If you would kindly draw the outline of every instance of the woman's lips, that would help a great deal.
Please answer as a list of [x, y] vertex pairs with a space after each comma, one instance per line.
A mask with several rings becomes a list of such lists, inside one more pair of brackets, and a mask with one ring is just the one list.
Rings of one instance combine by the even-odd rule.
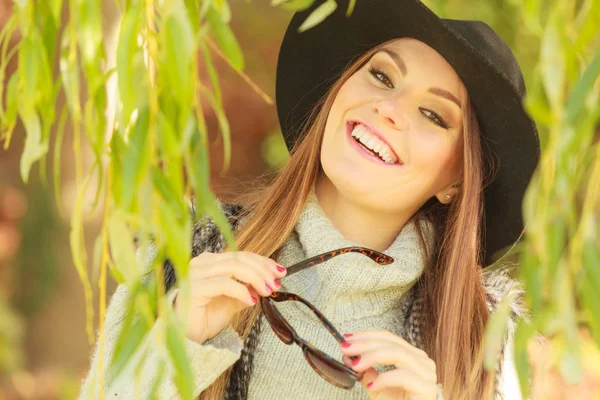
[[347, 136], [350, 146], [356, 150], [360, 154], [371, 161], [384, 166], [389, 167], [398, 167], [403, 165], [402, 160], [401, 162], [400, 158], [398, 163], [391, 164], [387, 163], [380, 159], [361, 147], [356, 139], [351, 135], [354, 125], [358, 122], [348, 121], [346, 124], [347, 132]]

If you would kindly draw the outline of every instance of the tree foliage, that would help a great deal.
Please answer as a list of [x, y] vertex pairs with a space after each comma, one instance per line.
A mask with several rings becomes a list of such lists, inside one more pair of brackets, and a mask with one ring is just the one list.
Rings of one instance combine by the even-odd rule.
[[[112, 361], [113, 371], [120, 371], [129, 363], [141, 363], [148, 344], [158, 345], [176, 366], [178, 389], [183, 399], [192, 398], [191, 370], [184, 352], [185, 332], [170, 308], [164, 291], [161, 264], [156, 262], [150, 272], [141, 270], [139, 261], [151, 241], [158, 249], [157, 261], [167, 257], [173, 262], [181, 291], [189, 291], [188, 268], [193, 220], [188, 208], [193, 200], [198, 216], [211, 216], [234, 250], [233, 234], [210, 187], [206, 123], [202, 107], [204, 101], [214, 109], [224, 141], [225, 171], [230, 161], [230, 128], [223, 108], [221, 90], [212, 58], [221, 57], [244, 77], [244, 55], [230, 27], [232, 9], [226, 0], [115, 0], [122, 12], [114, 68], [108, 68], [101, 21], [102, 0], [15, 0], [13, 13], [0, 34], [0, 92], [6, 100], [0, 109], [0, 139], [8, 149], [18, 119], [22, 122], [26, 136], [20, 168], [25, 183], [37, 162], [44, 177], [50, 156], [57, 202], [60, 206], [60, 171], [58, 167], [65, 129], [72, 128], [78, 195], [71, 217], [70, 243], [74, 263], [85, 291], [89, 339], [93, 341], [92, 283], [100, 286], [100, 330], [103, 326], [107, 272], [130, 288], [129, 312]], [[563, 342], [561, 364], [564, 375], [573, 383], [581, 377], [578, 328], [584, 326], [591, 330], [596, 344], [600, 348], [600, 307], [594, 297], [595, 288], [600, 287], [599, 205], [600, 199], [600, 101], [600, 0], [492, 0], [485, 2], [429, 0], [428, 5], [445, 17], [485, 19], [509, 42], [523, 64], [529, 92], [524, 105], [539, 126], [542, 144], [542, 161], [528, 189], [522, 208], [528, 232], [516, 248], [532, 318], [519, 324], [516, 337], [516, 360], [524, 394], [528, 395], [526, 342], [535, 331]], [[85, 218], [99, 206], [104, 215], [102, 229], [96, 240], [99, 282], [90, 282], [82, 228]], [[507, 308], [501, 306], [489, 325], [486, 344], [496, 349], [504, 331]], [[328, 0], [306, 19], [300, 30], [310, 29], [336, 10], [336, 0]], [[272, 5], [294, 10], [308, 8], [314, 0], [272, 0]], [[110, 81], [117, 78], [115, 113], [109, 113]], [[17, 57], [19, 66], [10, 77], [5, 77], [8, 62]], [[93, 188], [95, 194], [92, 210], [85, 208], [85, 194]], [[199, 80], [199, 64], [207, 69], [210, 85]], [[88, 148], [94, 157], [88, 169], [81, 157]], [[66, 106], [59, 110], [54, 107], [61, 92], [66, 98]], [[497, 352], [491, 351], [485, 365], [493, 366]], [[135, 239], [139, 240], [141, 252], [136, 255]], [[351, 13], [355, 3], [351, 0], [346, 13]], [[18, 33], [19, 38], [13, 47], [10, 40]], [[54, 136], [54, 147], [50, 153], [50, 137]]]

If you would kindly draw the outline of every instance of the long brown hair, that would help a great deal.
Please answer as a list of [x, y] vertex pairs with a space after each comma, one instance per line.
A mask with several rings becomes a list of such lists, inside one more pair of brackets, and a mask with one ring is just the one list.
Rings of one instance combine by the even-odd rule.
[[[446, 399], [475, 399], [488, 398], [493, 391], [493, 374], [483, 369], [482, 358], [484, 328], [489, 316], [481, 275], [479, 259], [484, 177], [486, 168], [478, 126], [474, 111], [466, 94], [463, 106], [463, 175], [459, 193], [449, 207], [432, 198], [422, 206], [413, 218], [430, 218], [436, 226], [434, 251], [428, 257], [428, 265], [414, 289], [421, 291], [428, 329], [421, 330], [424, 350], [435, 361], [438, 380], [443, 386]], [[314, 108], [302, 129], [304, 134], [291, 151], [291, 156], [287, 164], [271, 178], [267, 175], [266, 183], [255, 185], [251, 191], [240, 195], [235, 202], [243, 205], [246, 213], [241, 224], [235, 233], [238, 249], [276, 259], [280, 247], [292, 231], [303, 208], [313, 185], [321, 174], [320, 151], [326, 120], [337, 93], [346, 80], [363, 66], [386, 41], [356, 59], [340, 76], [325, 96]], [[244, 341], [261, 312], [260, 305], [243, 309], [231, 322]], [[231, 367], [199, 395], [199, 400], [222, 400], [233, 368]]]

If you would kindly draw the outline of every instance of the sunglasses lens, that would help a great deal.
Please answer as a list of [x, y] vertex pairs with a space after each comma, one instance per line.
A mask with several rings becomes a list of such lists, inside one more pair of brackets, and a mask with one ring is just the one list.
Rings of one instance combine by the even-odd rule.
[[271, 300], [267, 300], [268, 304], [263, 307], [263, 312], [265, 316], [270, 323], [270, 325], [275, 334], [285, 343], [290, 344], [293, 340], [292, 334], [287, 324], [282, 319], [277, 312], [274, 307]]
[[328, 381], [340, 387], [348, 389], [352, 387], [356, 381], [350, 374], [334, 362], [315, 352], [306, 349], [305, 356], [314, 368], [320, 372]]

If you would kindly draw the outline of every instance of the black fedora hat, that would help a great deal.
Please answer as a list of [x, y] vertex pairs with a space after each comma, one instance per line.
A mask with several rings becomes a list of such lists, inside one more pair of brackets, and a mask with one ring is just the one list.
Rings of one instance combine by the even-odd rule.
[[462, 79], [474, 106], [482, 135], [497, 158], [498, 170], [493, 182], [485, 188], [484, 220], [481, 258], [486, 266], [492, 263], [494, 254], [516, 242], [524, 232], [521, 205], [525, 191], [540, 158], [540, 143], [535, 125], [522, 106], [525, 86], [521, 70], [514, 55], [506, 43], [485, 22], [463, 20], [441, 19], [419, 0], [358, 0], [352, 14], [347, 18], [348, 0], [338, 0], [337, 9], [320, 24], [304, 32], [297, 31], [307, 17], [326, 0], [316, 0], [309, 8], [295, 13], [285, 33], [278, 58], [276, 77], [276, 101], [279, 120], [287, 146], [290, 150], [301, 133], [301, 127], [313, 107], [326, 93], [342, 72], [357, 57], [375, 46], [392, 39], [403, 37], [415, 38], [427, 44], [443, 56]]

